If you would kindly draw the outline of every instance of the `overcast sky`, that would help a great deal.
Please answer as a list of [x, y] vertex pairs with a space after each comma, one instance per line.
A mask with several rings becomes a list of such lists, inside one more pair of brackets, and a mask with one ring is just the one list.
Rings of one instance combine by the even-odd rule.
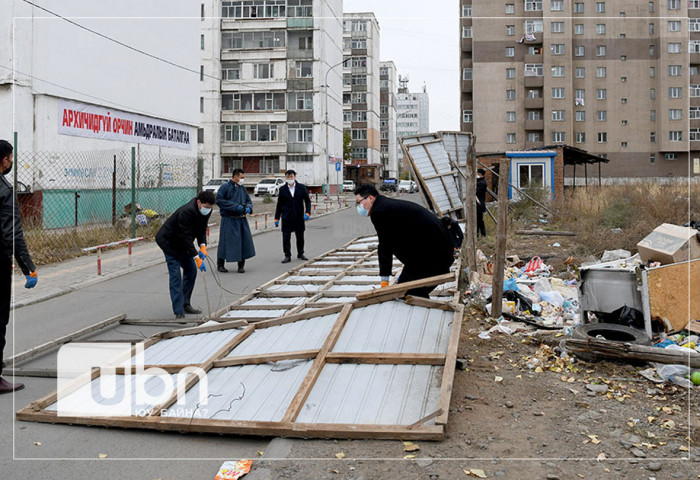
[[344, 12], [373, 12], [379, 22], [381, 39], [380, 53], [381, 61], [394, 60], [398, 74], [409, 77], [409, 91], [420, 91], [425, 83], [430, 97], [430, 131], [458, 130], [460, 117], [459, 52], [459, 2], [440, 0], [429, 2], [422, 0], [344, 0]]

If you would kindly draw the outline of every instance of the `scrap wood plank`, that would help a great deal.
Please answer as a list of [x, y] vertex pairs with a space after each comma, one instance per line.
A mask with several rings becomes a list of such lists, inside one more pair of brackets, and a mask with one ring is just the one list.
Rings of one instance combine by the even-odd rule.
[[455, 273], [448, 273], [440, 275], [403, 283], [399, 283], [386, 287], [374, 289], [370, 291], [358, 293], [355, 297], [359, 300], [364, 300], [376, 297], [386, 297], [393, 296], [397, 298], [405, 294], [406, 291], [416, 288], [434, 286], [456, 280], [455, 279]]
[[445, 425], [447, 424], [449, 409], [456, 366], [457, 352], [459, 344], [462, 320], [464, 307], [460, 303], [455, 310], [452, 321], [452, 326], [445, 358], [445, 365], [443, 368], [443, 374], [438, 404], [438, 408], [443, 412], [436, 418], [436, 424]]
[[58, 338], [29, 349], [3, 360], [7, 367], [18, 364], [38, 355], [59, 347], [69, 342], [101, 329], [115, 325], [126, 318], [126, 314], [121, 314], [107, 319]]
[[690, 348], [687, 353], [676, 350], [671, 350], [648, 346], [631, 344], [591, 338], [592, 339], [568, 339], [564, 340], [566, 347], [572, 351], [588, 352], [616, 358], [633, 359], [668, 364], [680, 364], [687, 365], [692, 368], [700, 368], [700, 355], [691, 353]]
[[253, 355], [229, 357], [214, 361], [214, 368], [218, 368], [242, 365], [248, 365], [261, 364], [271, 362], [276, 362], [285, 360], [306, 359], [314, 358], [320, 351], [320, 349], [314, 349], [310, 350], [296, 351]]
[[275, 319], [267, 320], [255, 323], [255, 327], [258, 329], [282, 325], [321, 316], [330, 315], [340, 312], [344, 306], [341, 305], [329, 305], [327, 307], [307, 312], [284, 316]]
[[248, 325], [247, 320], [234, 320], [230, 321], [218, 323], [214, 325], [210, 325], [186, 328], [163, 333], [161, 338], [164, 339], [210, 332], [244, 327]]
[[445, 354], [421, 353], [376, 353], [354, 352], [332, 352], [327, 354], [326, 359], [326, 363], [333, 363], [342, 364], [346, 363], [361, 364], [380, 364], [403, 365], [444, 365], [445, 361]]

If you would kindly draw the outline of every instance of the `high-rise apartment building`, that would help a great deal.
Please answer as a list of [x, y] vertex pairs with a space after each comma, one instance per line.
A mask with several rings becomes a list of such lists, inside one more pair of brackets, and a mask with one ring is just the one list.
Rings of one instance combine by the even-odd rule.
[[390, 61], [380, 62], [380, 123], [381, 143], [380, 156], [384, 171], [384, 177], [394, 178], [398, 178], [397, 147], [396, 112], [396, 93], [397, 89], [396, 78], [396, 68], [394, 62]]
[[[406, 77], [399, 75], [399, 87], [397, 97], [397, 137], [412, 136], [429, 132], [429, 96], [424, 85], [422, 92], [410, 92], [408, 88], [409, 79]], [[407, 168], [403, 161], [403, 152], [398, 148], [398, 161], [403, 170]]]
[[298, 179], [313, 188], [330, 183], [332, 192], [342, 183], [342, 173], [338, 168], [342, 162], [342, 0], [237, 0], [202, 3], [202, 54], [200, 111], [202, 115], [199, 153], [206, 160], [205, 171], [210, 177], [230, 174], [235, 167], [246, 170], [247, 183], [255, 182], [258, 178], [290, 169], [296, 170]]
[[383, 167], [380, 155], [381, 146], [380, 123], [380, 39], [379, 26], [374, 13], [345, 13], [343, 24], [343, 44], [346, 61], [343, 73], [343, 128], [351, 133], [352, 160], [346, 167], [345, 177], [353, 180], [357, 183], [378, 183], [383, 174]]
[[515, 0], [480, 2], [462, 0], [460, 4], [461, 24], [461, 127], [477, 135], [476, 153], [535, 148], [553, 144], [568, 144], [607, 158], [611, 161], [602, 167], [604, 176], [632, 177], [700, 174], [700, 0], [607, 1], [593, 0]]

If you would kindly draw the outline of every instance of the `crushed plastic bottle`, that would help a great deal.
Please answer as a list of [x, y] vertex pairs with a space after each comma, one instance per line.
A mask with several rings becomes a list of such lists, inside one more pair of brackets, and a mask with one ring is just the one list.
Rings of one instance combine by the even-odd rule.
[[680, 376], [672, 375], [674, 376], [669, 377], [668, 379], [671, 383], [688, 388], [694, 388], [694, 385], [692, 381], [687, 378]]

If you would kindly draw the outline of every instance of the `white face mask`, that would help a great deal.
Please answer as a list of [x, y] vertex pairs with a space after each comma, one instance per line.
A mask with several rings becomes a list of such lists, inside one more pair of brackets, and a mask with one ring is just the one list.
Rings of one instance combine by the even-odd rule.
[[210, 213], [211, 213], [212, 210], [213, 209], [202, 206], [200, 210], [200, 212], [201, 214], [206, 216], [207, 215]]
[[290, 186], [294, 185], [295, 181], [295, 179], [286, 179], [287, 184]]

